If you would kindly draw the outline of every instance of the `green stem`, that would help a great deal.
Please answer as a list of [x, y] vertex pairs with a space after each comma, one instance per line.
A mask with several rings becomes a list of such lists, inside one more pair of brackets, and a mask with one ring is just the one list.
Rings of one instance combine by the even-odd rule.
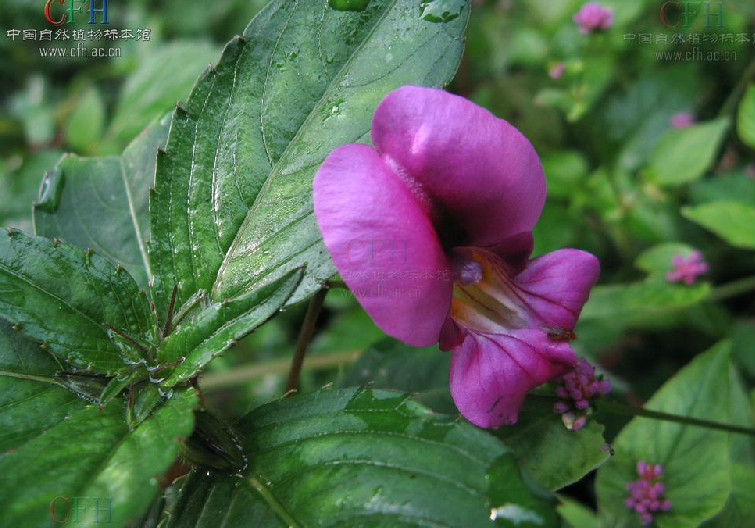
[[300, 374], [301, 370], [309, 343], [313, 335], [318, 317], [328, 291], [327, 289], [321, 289], [316, 292], [309, 304], [299, 335], [294, 356], [292, 361], [285, 393], [289, 393], [298, 387]]
[[755, 276], [751, 277], [748, 277], [731, 282], [715, 288], [711, 293], [710, 300], [722, 300], [755, 290]]
[[755, 436], [755, 429], [719, 422], [666, 413], [658, 411], [654, 411], [637, 406], [623, 404], [618, 402], [607, 400], [601, 400], [595, 404], [596, 409], [615, 413], [628, 416], [638, 416], [647, 418], [696, 426], [725, 431], [733, 433], [745, 434]]
[[[592, 403], [597, 411], [604, 411], [626, 416], [637, 416], [664, 421], [679, 423], [689, 425], [721, 430], [733, 433], [745, 434], [755, 436], [755, 428], [750, 428], [719, 422], [694, 418], [686, 416], [650, 410], [643, 407], [625, 404], [615, 401], [601, 399]], [[555, 402], [561, 401], [561, 399], [554, 396], [539, 394], [529, 394], [527, 397], [544, 401]]]

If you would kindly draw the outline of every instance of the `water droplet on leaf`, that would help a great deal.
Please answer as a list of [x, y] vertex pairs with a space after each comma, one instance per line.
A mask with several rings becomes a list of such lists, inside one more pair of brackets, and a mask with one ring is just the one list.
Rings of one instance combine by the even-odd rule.
[[489, 515], [489, 519], [492, 521], [503, 519], [511, 522], [516, 525], [523, 523], [530, 523], [536, 525], [543, 525], [544, 521], [538, 514], [533, 511], [512, 503], [506, 503], [504, 505], [491, 509]]
[[63, 187], [64, 179], [63, 172], [59, 169], [55, 169], [45, 173], [39, 191], [36, 206], [40, 209], [48, 213], [54, 213], [58, 208]]

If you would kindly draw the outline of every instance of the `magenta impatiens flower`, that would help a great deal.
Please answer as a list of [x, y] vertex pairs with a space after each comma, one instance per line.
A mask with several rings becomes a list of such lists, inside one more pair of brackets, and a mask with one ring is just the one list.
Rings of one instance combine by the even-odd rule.
[[580, 33], [587, 34], [599, 30], [605, 30], [611, 27], [613, 23], [613, 12], [609, 9], [604, 7], [597, 2], [587, 2], [580, 9], [573, 17], [574, 24], [577, 24]]
[[695, 116], [690, 112], [685, 111], [681, 111], [676, 113], [672, 115], [670, 119], [670, 123], [673, 128], [685, 128], [690, 126], [695, 123]]
[[689, 253], [686, 257], [682, 254], [677, 254], [672, 257], [672, 270], [665, 275], [668, 282], [683, 282], [686, 284], [693, 284], [699, 276], [708, 272], [709, 266], [704, 260], [700, 251], [695, 250]]
[[665, 487], [661, 481], [663, 470], [661, 464], [649, 464], [640, 460], [635, 467], [640, 478], [636, 481], [629, 482], [626, 487], [631, 496], [625, 500], [625, 505], [629, 508], [634, 510], [639, 514], [643, 526], [652, 523], [655, 513], [669, 511], [672, 506], [671, 501], [664, 497]]
[[538, 156], [528, 140], [514, 127], [466, 99], [435, 89], [405, 86], [390, 93], [377, 108], [372, 123], [373, 147], [353, 143], [336, 148], [326, 159], [314, 178], [314, 212], [325, 243], [341, 276], [366, 311], [384, 332], [413, 346], [427, 346], [439, 341], [442, 350], [452, 350], [450, 389], [458, 409], [470, 422], [486, 428], [515, 423], [527, 391], [566, 372], [577, 361], [563, 332], [570, 333], [599, 273], [598, 259], [586, 252], [567, 248], [530, 260], [533, 229], [545, 201], [545, 180]]

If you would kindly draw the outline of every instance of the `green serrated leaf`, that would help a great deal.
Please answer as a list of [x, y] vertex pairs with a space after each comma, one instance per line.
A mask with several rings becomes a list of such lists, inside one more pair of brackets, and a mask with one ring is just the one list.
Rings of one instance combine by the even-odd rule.
[[154, 323], [145, 294], [139, 291], [132, 277], [124, 270], [118, 269], [105, 258], [69, 245], [12, 231], [0, 236], [0, 318], [15, 324], [21, 333], [42, 342], [59, 361], [74, 370], [88, 370], [98, 373], [113, 374], [125, 366], [120, 351], [108, 337], [109, 326], [138, 339], [150, 342]]
[[585, 427], [576, 431], [568, 430], [564, 425], [560, 416], [553, 409], [553, 403], [527, 399], [521, 411], [517, 425], [498, 429], [495, 434], [510, 448], [514, 451], [521, 466], [525, 469], [542, 485], [553, 490], [557, 490], [575, 482], [605, 462], [609, 457], [609, 450], [603, 435], [604, 427], [593, 419], [589, 419]]
[[0, 375], [11, 375], [20, 377], [24, 375], [40, 377], [44, 380], [52, 380], [53, 376], [61, 370], [59, 363], [37, 343], [21, 334], [19, 326], [15, 327], [4, 319], [0, 318]]
[[67, 418], [84, 404], [75, 394], [51, 381], [47, 382], [25, 378], [18, 378], [0, 373], [0, 461], [6, 452], [26, 444]]
[[117, 103], [114, 115], [108, 130], [108, 137], [116, 139], [122, 145], [131, 140], [149, 123], [171, 109], [178, 101], [185, 100], [197, 78], [206, 67], [217, 60], [219, 48], [209, 42], [195, 41], [174, 41], [149, 48], [139, 60], [136, 70], [127, 78]]
[[701, 225], [727, 241], [734, 246], [746, 249], [755, 249], [755, 207], [741, 202], [729, 201], [721, 201], [683, 208], [682, 213], [685, 217]]
[[50, 238], [57, 237], [83, 249], [92, 249], [125, 267], [134, 276], [141, 288], [146, 288], [150, 274], [146, 245], [149, 235], [148, 203], [149, 189], [153, 184], [157, 149], [165, 145], [170, 124], [170, 113], [150, 126], [125, 149], [121, 157], [83, 158], [71, 155], [63, 157], [54, 170], [46, 175], [33, 210], [35, 233]]
[[167, 527], [217, 527], [218, 518], [201, 512], [223, 511], [225, 527], [262, 526], [269, 528], [324, 526], [351, 528], [490, 527], [546, 528], [559, 526], [551, 497], [532, 490], [522, 477], [511, 453], [492, 436], [467, 424], [433, 414], [402, 393], [364, 389], [349, 389], [321, 392], [285, 399], [256, 409], [237, 426], [250, 465], [241, 478], [195, 472], [187, 479]]
[[[76, 526], [97, 526], [104, 523], [122, 527], [127, 521], [138, 519], [158, 491], [157, 478], [167, 469], [178, 453], [178, 438], [189, 435], [193, 426], [193, 409], [197, 403], [196, 393], [188, 390], [176, 394], [135, 430], [130, 431], [123, 419], [125, 403], [119, 400], [102, 409], [92, 405], [79, 410], [24, 445], [0, 458], [0, 491], [4, 503], [3, 520], [6, 526], [48, 527], [52, 524], [51, 511], [57, 520], [64, 520], [67, 513], [74, 515], [74, 508], [78, 508]], [[77, 506], [72, 502], [75, 497], [80, 498]]]
[[[621, 527], [640, 527], [639, 515], [625, 506], [624, 502], [628, 495], [625, 484], [638, 479], [635, 465], [639, 461], [663, 464], [666, 495], [672, 502], [672, 510], [657, 515], [655, 522], [661, 528], [694, 528], [720, 511], [727, 499], [730, 490], [728, 433], [707, 428], [636, 417], [621, 431], [614, 444], [615, 456], [599, 469], [596, 487], [602, 526]], [[730, 407], [728, 390], [729, 382], [729, 352], [727, 344], [722, 344], [699, 356], [667, 382], [645, 406], [651, 410], [723, 422], [729, 421]]]
[[59, 366], [52, 356], [40, 348], [38, 344], [13, 330], [10, 324], [0, 318], [0, 458], [5, 451], [16, 448], [37, 436], [45, 430], [69, 416], [73, 411], [83, 404], [73, 393], [62, 387], [54, 377], [59, 370]]
[[737, 120], [737, 128], [740, 139], [749, 147], [755, 149], [755, 84], [750, 84], [747, 89], [738, 109]]
[[452, 21], [437, 23], [423, 19], [419, 2], [412, 0], [372, 0], [363, 11], [340, 11], [321, 0], [273, 0], [256, 16], [241, 36], [229, 42], [217, 66], [201, 76], [185, 106], [176, 110], [165, 155], [158, 156], [156, 191], [151, 203], [152, 243], [150, 250], [159, 314], [165, 313], [170, 290], [178, 283], [180, 304], [201, 288], [215, 300], [237, 296], [256, 284], [270, 281], [307, 262], [307, 273], [291, 303], [310, 294], [335, 272], [312, 215], [311, 182], [318, 165], [332, 149], [344, 143], [367, 140], [374, 108], [390, 90], [406, 84], [441, 86], [450, 80], [459, 62], [468, 11], [467, 0], [443, 1], [444, 11], [459, 13]]
[[668, 186], [676, 186], [685, 184], [699, 179], [712, 164], [730, 124], [728, 119], [719, 119], [685, 128], [671, 130], [666, 133], [656, 145], [650, 155], [648, 170], [650, 179], [659, 185]]
[[303, 275], [303, 270], [297, 270], [271, 283], [253, 290], [239, 297], [211, 305], [198, 314], [196, 318], [183, 324], [163, 341], [158, 353], [158, 358], [161, 363], [181, 362], [161, 384], [166, 387], [170, 387], [195, 375], [209, 362], [274, 315], [286, 302], [298, 286]]

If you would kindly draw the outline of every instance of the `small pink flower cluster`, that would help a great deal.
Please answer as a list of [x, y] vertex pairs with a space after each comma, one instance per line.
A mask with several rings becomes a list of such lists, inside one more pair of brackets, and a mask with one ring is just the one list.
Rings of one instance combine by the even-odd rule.
[[636, 466], [637, 472], [640, 477], [637, 481], [629, 482], [626, 487], [632, 496], [626, 499], [625, 504], [628, 508], [635, 510], [640, 516], [641, 521], [643, 525], [648, 525], [652, 522], [654, 513], [668, 511], [672, 508], [671, 500], [663, 497], [665, 490], [665, 486], [660, 480], [663, 474], [663, 469], [661, 464], [648, 464], [643, 461], [639, 461]]
[[561, 415], [565, 426], [569, 429], [574, 430], [581, 429], [586, 423], [590, 408], [590, 401], [602, 395], [608, 394], [611, 390], [610, 380], [595, 376], [595, 368], [586, 360], [582, 357], [575, 367], [561, 378], [559, 384], [555, 390], [556, 395], [563, 400], [554, 404], [554, 410]]
[[693, 284], [699, 275], [706, 274], [710, 266], [704, 261], [700, 251], [694, 250], [686, 257], [682, 254], [673, 255], [672, 262], [673, 269], [666, 274], [666, 278], [668, 282], [683, 282], [686, 284]]
[[611, 27], [613, 23], [613, 12], [609, 9], [605, 8], [596, 2], [588, 2], [582, 6], [578, 12], [573, 17], [573, 21], [578, 27], [580, 33], [587, 34], [599, 30], [605, 30]]
[[669, 122], [672, 128], [686, 128], [695, 124], [695, 116], [690, 112], [685, 111], [681, 111], [676, 113], [672, 115]]
[[553, 79], [559, 79], [562, 77], [565, 70], [565, 62], [558, 62], [549, 67], [548, 75]]

